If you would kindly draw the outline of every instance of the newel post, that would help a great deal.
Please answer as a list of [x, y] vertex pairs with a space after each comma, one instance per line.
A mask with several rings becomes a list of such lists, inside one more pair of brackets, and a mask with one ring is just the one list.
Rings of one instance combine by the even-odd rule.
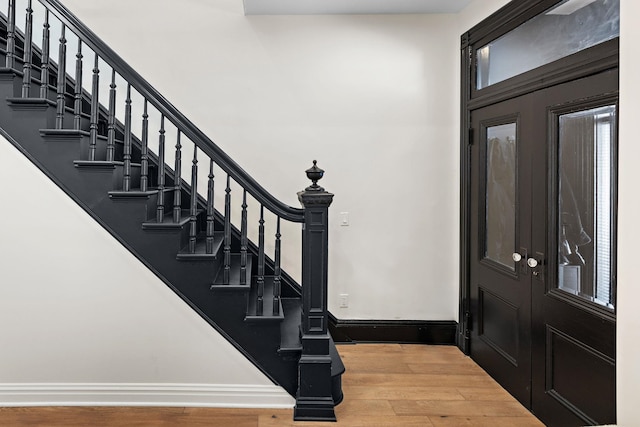
[[302, 341], [302, 353], [298, 368], [298, 389], [294, 414], [294, 420], [336, 421], [332, 395], [331, 358], [329, 351], [330, 339], [328, 328], [327, 285], [328, 237], [328, 209], [332, 202], [334, 195], [326, 191], [316, 183], [323, 175], [324, 171], [317, 167], [315, 159], [312, 167], [305, 172], [313, 184], [297, 195], [305, 212], [302, 237]]

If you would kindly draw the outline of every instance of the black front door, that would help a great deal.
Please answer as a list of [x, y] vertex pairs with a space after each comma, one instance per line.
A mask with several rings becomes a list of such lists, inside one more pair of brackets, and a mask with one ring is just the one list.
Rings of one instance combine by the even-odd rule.
[[617, 69], [550, 87], [471, 111], [472, 136], [470, 154], [470, 290], [471, 328], [470, 355], [521, 402], [549, 425], [567, 426], [615, 422], [615, 355], [614, 276], [616, 159]]

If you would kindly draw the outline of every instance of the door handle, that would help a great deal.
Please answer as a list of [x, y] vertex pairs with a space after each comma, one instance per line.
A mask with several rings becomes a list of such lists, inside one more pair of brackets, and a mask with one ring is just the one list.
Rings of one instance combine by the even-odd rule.
[[529, 257], [527, 260], [527, 265], [531, 270], [534, 277], [535, 275], [538, 279], [543, 280], [543, 272], [545, 261], [544, 254], [540, 252], [536, 252], [535, 257]]
[[520, 253], [516, 252], [515, 251], [512, 255], [512, 258], [515, 263], [516, 261], [516, 263], [521, 261], [523, 257]]

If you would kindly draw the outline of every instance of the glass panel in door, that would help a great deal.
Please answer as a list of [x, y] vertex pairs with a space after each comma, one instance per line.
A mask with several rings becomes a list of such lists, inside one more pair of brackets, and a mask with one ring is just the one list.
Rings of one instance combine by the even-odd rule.
[[613, 280], [612, 249], [614, 240], [613, 229], [613, 216], [614, 160], [616, 107], [612, 105], [572, 113], [559, 116], [559, 152], [558, 233], [558, 278], [557, 287], [561, 290], [606, 307], [614, 309], [615, 285]]
[[516, 163], [516, 123], [509, 123], [486, 128], [486, 163], [485, 226], [485, 250], [484, 257], [506, 267], [511, 271], [515, 271], [515, 264], [512, 257], [515, 251], [516, 229], [516, 178], [517, 174]]

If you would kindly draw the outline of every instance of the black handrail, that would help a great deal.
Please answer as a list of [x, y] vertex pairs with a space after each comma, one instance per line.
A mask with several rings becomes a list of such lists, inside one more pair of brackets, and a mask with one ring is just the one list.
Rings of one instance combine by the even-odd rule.
[[187, 137], [193, 142], [236, 182], [266, 208], [281, 218], [294, 222], [304, 222], [304, 210], [287, 205], [277, 199], [264, 188], [189, 120], [150, 84], [109, 47], [93, 32], [80, 21], [64, 6], [57, 0], [38, 0], [68, 28], [72, 31], [101, 58], [157, 109]]

